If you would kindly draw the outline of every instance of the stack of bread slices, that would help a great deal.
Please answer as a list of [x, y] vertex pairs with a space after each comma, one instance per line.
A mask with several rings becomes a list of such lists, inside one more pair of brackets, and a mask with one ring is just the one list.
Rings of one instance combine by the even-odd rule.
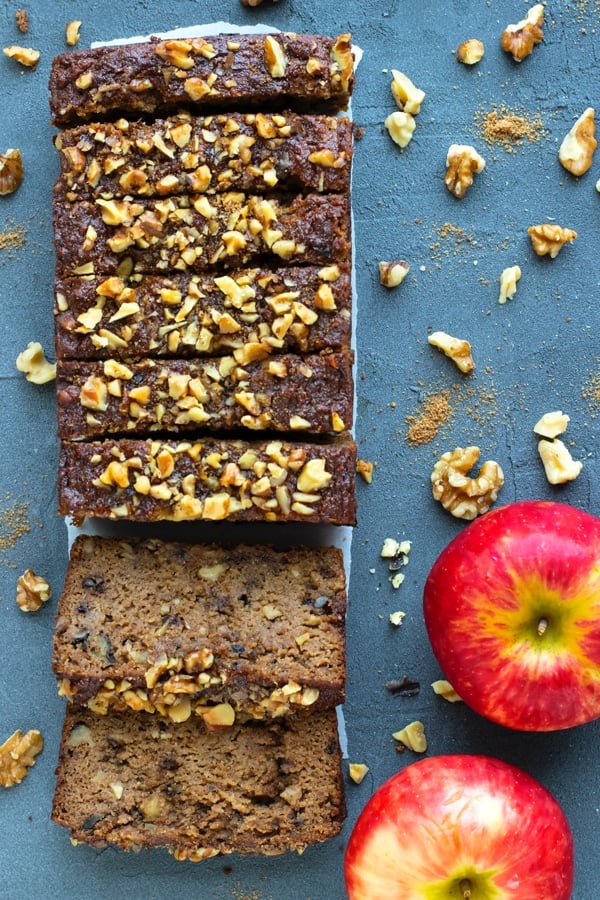
[[[350, 435], [353, 415], [350, 186], [352, 123], [338, 112], [347, 107], [353, 84], [353, 60], [348, 36], [255, 34], [168, 39], [70, 52], [52, 61], [50, 100], [61, 170], [55, 189], [57, 407], [60, 444], [58, 486], [60, 512], [77, 522], [89, 517], [130, 522], [238, 521], [353, 525], [356, 447]], [[53, 666], [67, 704], [52, 816], [79, 841], [132, 849], [162, 845], [181, 859], [201, 859], [221, 853], [279, 853], [330, 838], [342, 828], [344, 805], [336, 711], [344, 697], [346, 588], [342, 554], [332, 546], [274, 548], [264, 545], [175, 543], [163, 532], [156, 539], [80, 536], [75, 541], [57, 614]]]

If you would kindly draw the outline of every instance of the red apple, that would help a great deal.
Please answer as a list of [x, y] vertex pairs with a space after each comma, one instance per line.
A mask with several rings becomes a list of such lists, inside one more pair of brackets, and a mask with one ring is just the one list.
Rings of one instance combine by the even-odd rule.
[[463, 700], [478, 713], [502, 725], [525, 731], [552, 731], [585, 723], [600, 717], [600, 519], [563, 503], [527, 500], [500, 507], [472, 522], [444, 549], [432, 567], [424, 588], [424, 617], [431, 644], [442, 671]]
[[559, 805], [544, 787], [520, 769], [487, 756], [466, 755], [434, 756], [408, 766], [385, 782], [366, 804], [353, 829], [345, 854], [345, 880], [349, 900], [504, 900], [570, 900], [573, 884], [573, 843], [569, 825]]

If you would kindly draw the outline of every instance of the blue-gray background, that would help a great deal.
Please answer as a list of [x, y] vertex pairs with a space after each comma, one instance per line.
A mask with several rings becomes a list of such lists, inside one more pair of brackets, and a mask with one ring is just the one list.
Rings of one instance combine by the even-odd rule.
[[[390, 734], [417, 717], [425, 723], [431, 754], [461, 751], [492, 753], [525, 768], [554, 792], [570, 819], [576, 844], [576, 900], [596, 900], [599, 810], [598, 723], [554, 735], [524, 735], [491, 726], [464, 707], [435, 698], [428, 684], [441, 675], [427, 643], [421, 615], [422, 588], [431, 563], [461, 526], [430, 498], [429, 476], [435, 455], [459, 445], [479, 444], [483, 458], [498, 459], [507, 477], [500, 499], [557, 498], [600, 514], [597, 451], [598, 427], [592, 389], [598, 384], [598, 234], [600, 157], [586, 177], [574, 180], [558, 165], [556, 149], [576, 117], [597, 99], [599, 87], [600, 5], [596, 0], [548, 3], [544, 43], [519, 66], [498, 48], [504, 25], [522, 18], [530, 4], [517, 0], [419, 0], [286, 0], [251, 10], [234, 0], [131, 0], [127, 3], [95, 0], [36, 0], [23, 4], [30, 14], [30, 34], [20, 35], [13, 20], [17, 3], [0, 2], [1, 46], [18, 42], [42, 50], [37, 70], [25, 70], [3, 56], [0, 60], [0, 149], [20, 147], [27, 173], [18, 193], [0, 199], [0, 232], [17, 222], [27, 229], [27, 244], [13, 255], [0, 248], [0, 743], [15, 729], [41, 728], [46, 748], [22, 785], [0, 793], [0, 896], [13, 900], [34, 896], [55, 900], [256, 898], [262, 900], [342, 900], [343, 847], [359, 811], [378, 784], [414, 757], [398, 754]], [[164, 852], [136, 855], [71, 847], [68, 834], [48, 821], [62, 712], [49, 666], [55, 599], [35, 616], [23, 615], [14, 604], [15, 579], [28, 565], [47, 577], [58, 596], [67, 560], [66, 531], [55, 510], [56, 439], [53, 388], [32, 386], [14, 371], [15, 356], [32, 339], [52, 347], [52, 278], [51, 187], [57, 171], [47, 105], [47, 79], [51, 57], [65, 50], [64, 25], [81, 18], [81, 44], [221, 19], [243, 25], [259, 21], [288, 31], [350, 32], [363, 50], [352, 113], [365, 134], [356, 147], [353, 196], [357, 285], [357, 433], [361, 456], [377, 464], [373, 484], [358, 483], [359, 519], [353, 540], [348, 625], [349, 690], [345, 708], [350, 760], [368, 764], [370, 773], [360, 787], [347, 781], [348, 819], [341, 838], [297, 856], [269, 859], [218, 858], [198, 865], [175, 862]], [[585, 465], [579, 480], [559, 490], [546, 484], [531, 428], [542, 413], [555, 408], [569, 412], [571, 451]], [[388, 86], [392, 67], [407, 73], [427, 94], [411, 145], [401, 153], [381, 127], [394, 106]], [[503, 103], [514, 112], [543, 118], [542, 139], [508, 151], [484, 142], [476, 117]], [[456, 202], [443, 185], [446, 149], [452, 142], [473, 143], [488, 163], [464, 201]], [[427, 393], [449, 389], [454, 416], [433, 443], [412, 448], [406, 441], [406, 415], [416, 415]], [[526, 232], [528, 225], [553, 220], [577, 230], [580, 237], [553, 262], [533, 255]], [[440, 329], [471, 340], [478, 369], [468, 381], [427, 342], [427, 331]], [[387, 536], [413, 541], [405, 583], [394, 592], [378, 550]], [[411, 263], [411, 273], [399, 290], [388, 292], [378, 284], [377, 261], [401, 256]], [[499, 272], [517, 262], [524, 272], [515, 298], [503, 307], [497, 303]], [[472, 69], [458, 65], [453, 51], [469, 36], [484, 40], [484, 60]], [[417, 697], [391, 696], [383, 683], [406, 675], [422, 684]], [[397, 608], [408, 613], [401, 628], [392, 628], [387, 618]], [[16, 542], [10, 514], [29, 527]]]

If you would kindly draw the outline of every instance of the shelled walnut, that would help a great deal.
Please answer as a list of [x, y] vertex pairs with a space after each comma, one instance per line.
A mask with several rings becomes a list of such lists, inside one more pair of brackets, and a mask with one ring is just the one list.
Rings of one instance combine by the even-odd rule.
[[427, 748], [427, 741], [423, 723], [419, 721], [414, 721], [399, 731], [394, 733], [393, 738], [398, 741], [400, 745], [397, 749], [402, 749], [406, 748], [418, 753], [424, 753]]
[[380, 283], [384, 286], [390, 288], [396, 287], [403, 282], [410, 270], [410, 266], [405, 260], [397, 260], [393, 261], [381, 261], [379, 264], [379, 273]]
[[581, 176], [592, 166], [593, 156], [598, 143], [595, 137], [595, 110], [589, 106], [576, 121], [560, 145], [558, 156], [561, 165], [574, 176]]
[[40, 56], [40, 51], [30, 48], [23, 47], [18, 45], [10, 45], [3, 49], [4, 54], [10, 58], [15, 60], [25, 67], [34, 68], [38, 63]]
[[565, 444], [559, 439], [553, 440], [541, 439], [538, 444], [538, 451], [543, 464], [547, 480], [552, 485], [562, 484], [576, 479], [579, 475], [583, 466], [582, 462], [574, 460]]
[[431, 476], [433, 497], [441, 503], [443, 507], [455, 517], [470, 520], [488, 511], [497, 498], [499, 492], [504, 483], [504, 474], [499, 464], [494, 461], [487, 461], [482, 465], [478, 475], [471, 478], [467, 473], [478, 463], [481, 448], [474, 446], [464, 448], [460, 447], [443, 454], [434, 466]]
[[385, 120], [385, 126], [392, 140], [402, 148], [407, 147], [412, 138], [416, 125], [414, 118], [409, 112], [397, 111], [388, 116]]
[[571, 418], [560, 410], [556, 410], [544, 414], [533, 427], [534, 433], [545, 438], [552, 439], [565, 432]]
[[564, 245], [573, 241], [577, 238], [577, 231], [554, 224], [547, 223], [528, 227], [528, 231], [534, 251], [539, 256], [548, 255], [552, 258], [556, 257]]
[[80, 30], [82, 23], [80, 20], [73, 20], [68, 22], [65, 28], [65, 41], [68, 46], [74, 46], [78, 43], [80, 36]]
[[475, 149], [469, 145], [452, 144], [449, 148], [446, 160], [447, 170], [444, 181], [447, 188], [457, 199], [461, 199], [473, 183], [474, 175], [482, 172], [485, 167], [485, 161]]
[[35, 612], [46, 602], [51, 598], [51, 589], [46, 580], [39, 576], [30, 567], [17, 579], [16, 598], [17, 604], [22, 611], [27, 612]]
[[16, 361], [16, 368], [25, 374], [26, 379], [31, 382], [37, 384], [44, 384], [56, 378], [56, 364], [52, 364], [46, 359], [43, 348], [39, 342], [30, 342], [25, 350], [18, 355]]
[[476, 64], [483, 58], [485, 50], [483, 42], [478, 39], [472, 38], [464, 42], [458, 47], [456, 57], [458, 62], [470, 66]]
[[474, 371], [475, 365], [472, 355], [471, 348], [471, 344], [466, 340], [454, 337], [442, 331], [437, 331], [428, 336], [428, 342], [429, 344], [439, 349], [454, 362], [461, 372], [468, 374]]
[[505, 304], [508, 299], [512, 299], [516, 293], [518, 280], [521, 278], [521, 268], [517, 265], [505, 268], [501, 274], [500, 279], [500, 289], [498, 301], [501, 304]]
[[30, 730], [24, 734], [18, 729], [0, 747], [0, 786], [8, 788], [20, 783], [26, 775], [29, 767], [34, 766], [35, 758], [43, 748], [43, 739], [41, 733], [36, 730]]
[[403, 73], [393, 68], [392, 73], [391, 91], [397, 106], [403, 112], [413, 115], [417, 115], [420, 111], [421, 105], [425, 97], [425, 92], [415, 86], [411, 79]]
[[502, 33], [501, 38], [501, 47], [505, 52], [510, 53], [515, 62], [520, 62], [533, 52], [534, 47], [543, 40], [544, 5], [540, 3], [533, 6], [528, 12], [526, 17], [517, 23], [508, 25]]
[[23, 180], [24, 171], [21, 154], [19, 149], [9, 148], [4, 153], [0, 153], [0, 196], [6, 195], [12, 193], [17, 190]]

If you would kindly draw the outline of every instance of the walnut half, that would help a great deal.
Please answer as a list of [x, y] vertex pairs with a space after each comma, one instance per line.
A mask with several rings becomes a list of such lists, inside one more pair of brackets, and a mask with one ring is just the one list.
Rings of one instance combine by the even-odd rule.
[[43, 748], [43, 739], [41, 733], [36, 730], [29, 730], [25, 735], [18, 729], [0, 747], [0, 787], [10, 787], [21, 782], [27, 774], [28, 768], [34, 765], [36, 756]]
[[576, 231], [554, 224], [547, 223], [528, 227], [528, 231], [534, 251], [539, 256], [548, 255], [553, 259], [557, 256], [565, 243], [569, 243], [575, 240], [578, 236]]
[[499, 492], [504, 483], [504, 474], [499, 464], [494, 461], [487, 461], [482, 465], [478, 475], [472, 478], [467, 474], [478, 462], [480, 455], [480, 448], [473, 446], [464, 448], [460, 447], [443, 454], [434, 466], [431, 476], [433, 497], [441, 503], [443, 507], [455, 517], [470, 520], [488, 511], [497, 498]]
[[17, 604], [22, 611], [27, 612], [35, 612], [46, 602], [51, 598], [51, 589], [48, 583], [43, 578], [39, 576], [29, 567], [17, 580], [16, 599]]
[[580, 176], [587, 172], [592, 165], [593, 155], [597, 147], [597, 141], [595, 137], [595, 110], [589, 106], [576, 121], [561, 143], [558, 155], [561, 165], [573, 175]]
[[15, 192], [22, 182], [24, 172], [21, 153], [19, 149], [10, 148], [4, 153], [0, 153], [0, 196], [6, 195]]
[[452, 144], [449, 148], [446, 161], [447, 169], [444, 181], [447, 188], [457, 199], [461, 199], [473, 183], [474, 174], [482, 172], [485, 166], [485, 161], [475, 149], [469, 145]]
[[534, 47], [543, 40], [544, 5], [540, 3], [533, 6], [528, 12], [525, 18], [517, 23], [508, 25], [501, 35], [501, 49], [510, 54], [515, 62], [520, 62], [533, 52]]

